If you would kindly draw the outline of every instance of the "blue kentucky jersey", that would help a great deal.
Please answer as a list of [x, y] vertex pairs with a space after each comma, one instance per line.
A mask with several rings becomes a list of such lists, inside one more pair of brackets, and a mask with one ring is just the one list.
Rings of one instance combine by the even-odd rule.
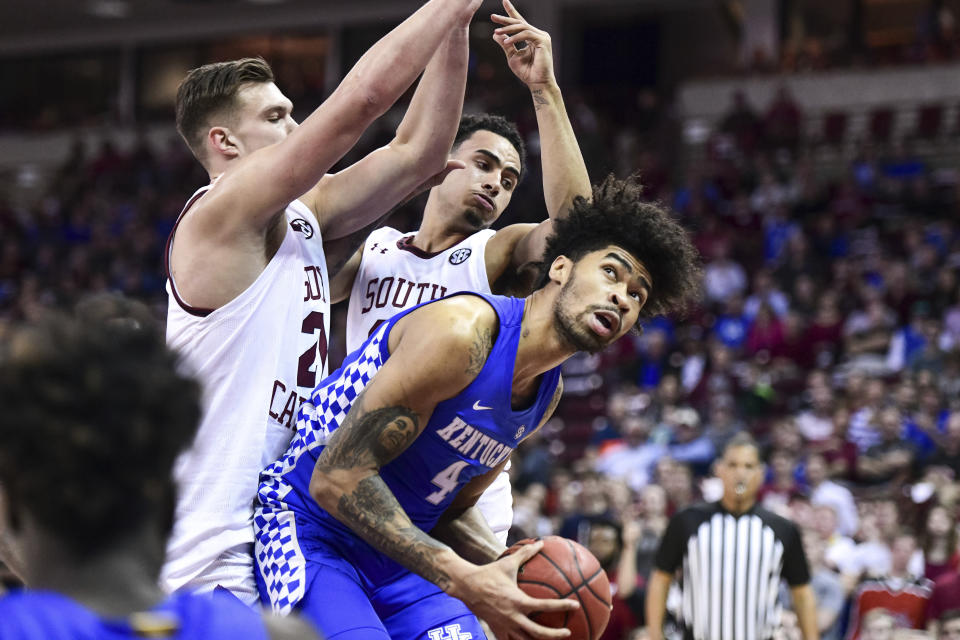
[[169, 638], [179, 640], [235, 640], [239, 638], [255, 640], [267, 640], [267, 633], [260, 615], [232, 596], [216, 594], [202, 595], [182, 594], [174, 595], [153, 610], [117, 619], [103, 618], [65, 596], [52, 592], [30, 591], [16, 591], [0, 599], [0, 640], [122, 640], [140, 638]]
[[[559, 382], [559, 366], [543, 375], [536, 398], [528, 408], [516, 412], [511, 408], [512, 384], [524, 304], [522, 299], [480, 294], [456, 294], [481, 296], [496, 310], [500, 323], [499, 334], [479, 375], [460, 394], [437, 405], [421, 435], [402, 454], [380, 469], [380, 474], [414, 524], [429, 532], [461, 488], [473, 478], [487, 472], [506, 460], [515, 447], [541, 423]], [[256, 555], [274, 608], [283, 612], [302, 597], [304, 576], [298, 550], [308, 542], [299, 539], [294, 522], [322, 532], [318, 537], [360, 568], [368, 578], [392, 576], [404, 569], [369, 546], [344, 525], [318, 505], [309, 492], [310, 480], [317, 458], [331, 433], [342, 423], [355, 400], [389, 357], [388, 338], [397, 321], [416, 307], [396, 315], [377, 330], [345, 360], [341, 368], [322, 381], [299, 411], [296, 435], [286, 455], [262, 472], [255, 526], [257, 530]]]

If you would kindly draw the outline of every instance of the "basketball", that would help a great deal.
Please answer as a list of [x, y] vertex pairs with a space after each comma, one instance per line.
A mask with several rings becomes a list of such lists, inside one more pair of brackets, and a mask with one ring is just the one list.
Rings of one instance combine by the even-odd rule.
[[579, 600], [580, 608], [574, 611], [534, 613], [529, 616], [537, 623], [552, 628], [568, 628], [571, 632], [571, 640], [595, 640], [601, 636], [609, 620], [612, 599], [607, 576], [594, 555], [584, 547], [576, 542], [559, 536], [547, 536], [542, 538], [521, 540], [509, 548], [505, 554], [513, 553], [522, 546], [542, 539], [544, 546], [535, 556], [520, 567], [517, 578], [518, 586], [530, 596], [543, 599], [554, 598], [567, 598]]

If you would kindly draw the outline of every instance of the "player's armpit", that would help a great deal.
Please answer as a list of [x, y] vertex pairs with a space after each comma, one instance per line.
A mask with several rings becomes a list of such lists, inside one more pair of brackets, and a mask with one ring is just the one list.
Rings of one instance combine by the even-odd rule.
[[354, 281], [361, 265], [366, 236], [369, 229], [365, 229], [357, 233], [363, 236], [356, 239], [351, 236], [325, 244], [324, 250], [330, 283], [330, 301], [332, 305], [347, 299], [351, 293]]

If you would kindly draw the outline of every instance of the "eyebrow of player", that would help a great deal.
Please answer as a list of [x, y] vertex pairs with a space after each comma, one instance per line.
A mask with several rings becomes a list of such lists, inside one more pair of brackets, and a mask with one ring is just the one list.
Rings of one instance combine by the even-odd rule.
[[[633, 275], [634, 271], [633, 268], [623, 257], [616, 253], [612, 252], [606, 254], [605, 258], [613, 259], [622, 264], [629, 274]], [[638, 274], [637, 276], [640, 280], [642, 285], [649, 291], [651, 288], [650, 284], [646, 278], [642, 275]]]
[[511, 166], [504, 166], [504, 164], [500, 157], [491, 151], [484, 149], [478, 149], [477, 152], [488, 157], [493, 162], [498, 166], [503, 168], [504, 171], [514, 174], [515, 180], [519, 180], [520, 174], [518, 170]]

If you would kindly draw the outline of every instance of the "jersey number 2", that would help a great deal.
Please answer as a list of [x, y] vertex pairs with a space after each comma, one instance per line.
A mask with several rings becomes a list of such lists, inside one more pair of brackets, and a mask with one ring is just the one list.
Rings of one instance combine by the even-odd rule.
[[426, 497], [427, 501], [434, 505], [439, 505], [449, 493], [457, 488], [459, 476], [462, 471], [469, 463], [466, 461], [457, 461], [438, 473], [432, 480], [432, 484], [437, 485], [439, 489]]
[[[319, 331], [318, 339], [299, 358], [297, 381], [298, 386], [312, 389], [316, 383], [316, 370], [322, 370], [327, 357], [328, 347], [324, 326], [324, 315], [320, 312], [312, 311], [304, 319], [302, 325], [302, 333], [312, 336]], [[318, 352], [320, 359], [318, 366], [314, 367]]]

